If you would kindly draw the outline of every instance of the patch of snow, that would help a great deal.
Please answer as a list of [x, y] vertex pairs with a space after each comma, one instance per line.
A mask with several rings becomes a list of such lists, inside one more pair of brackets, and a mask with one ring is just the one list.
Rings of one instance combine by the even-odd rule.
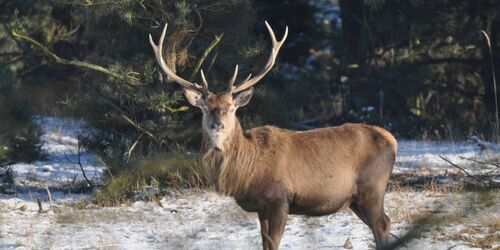
[[[26, 187], [40, 187], [44, 188], [46, 185], [58, 188], [71, 183], [80, 182], [84, 180], [82, 172], [78, 163], [78, 135], [84, 135], [86, 131], [83, 120], [78, 120], [67, 118], [45, 117], [36, 117], [35, 121], [41, 128], [43, 132], [41, 139], [43, 143], [42, 150], [47, 154], [47, 159], [33, 162], [34, 163], [17, 163], [10, 166], [14, 171], [16, 186], [21, 188]], [[87, 176], [90, 180], [96, 182], [100, 181], [104, 170], [104, 166], [98, 162], [96, 157], [82, 149], [80, 156], [80, 161]]]
[[424, 169], [435, 174], [443, 174], [447, 172], [458, 170], [443, 160], [441, 157], [445, 157], [450, 161], [464, 168], [469, 172], [473, 174], [489, 174], [496, 175], [500, 174], [499, 169], [485, 164], [477, 164], [474, 160], [495, 162], [498, 164], [500, 161], [500, 144], [488, 143], [488, 147], [482, 147], [477, 142], [471, 141], [460, 142], [446, 141], [441, 142], [431, 141], [418, 141], [398, 140], [398, 153], [393, 173], [399, 173], [410, 172]]
[[[232, 199], [208, 192], [186, 191], [162, 197], [161, 206], [151, 202], [138, 201], [131, 204], [117, 207], [93, 209], [77, 209], [70, 206], [64, 206], [64, 199], [83, 199], [87, 197], [55, 194], [55, 203], [61, 207], [61, 212], [38, 213], [37, 205], [26, 197], [0, 199], [0, 216], [2, 223], [0, 234], [0, 249], [29, 248], [72, 249], [76, 248], [163, 249], [259, 249], [261, 242], [259, 224], [256, 214], [243, 211]], [[351, 211], [346, 210], [329, 216], [317, 217], [293, 216], [289, 217], [281, 245], [282, 249], [342, 249], [346, 239], [350, 238], [354, 249], [370, 249], [374, 244], [371, 232]], [[450, 194], [437, 197], [426, 193], [404, 192], [389, 192], [386, 199], [386, 210], [393, 223], [391, 227], [394, 234], [401, 235], [408, 231], [411, 225], [405, 218], [413, 214], [438, 213], [468, 217], [464, 211], [477, 210], [471, 214], [470, 223], [480, 223], [489, 219], [478, 215], [500, 216], [494, 212], [499, 211], [498, 194], [492, 194], [497, 202], [493, 206], [485, 208], [477, 204], [476, 198], [469, 203], [462, 201], [471, 199], [471, 194]], [[436, 240], [435, 236], [439, 232], [424, 231], [423, 235], [407, 243], [409, 249], [445, 249], [454, 245], [459, 245], [453, 249], [474, 249], [465, 243], [448, 239], [459, 229], [456, 225], [444, 225], [439, 233], [445, 236], [445, 240]], [[48, 207], [46, 200], [42, 206]]]

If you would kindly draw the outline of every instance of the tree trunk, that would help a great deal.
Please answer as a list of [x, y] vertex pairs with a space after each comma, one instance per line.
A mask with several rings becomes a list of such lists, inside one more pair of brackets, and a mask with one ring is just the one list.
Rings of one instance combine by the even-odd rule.
[[361, 20], [364, 20], [363, 5], [362, 0], [339, 0], [342, 22], [342, 33], [344, 42], [343, 43], [345, 47], [344, 52], [344, 63], [347, 65], [355, 63], [360, 63], [363, 58], [364, 54], [364, 47], [362, 43], [362, 27]]

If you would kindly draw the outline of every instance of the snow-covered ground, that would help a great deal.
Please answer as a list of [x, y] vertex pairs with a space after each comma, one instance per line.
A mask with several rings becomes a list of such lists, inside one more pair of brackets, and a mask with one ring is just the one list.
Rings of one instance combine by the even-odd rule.
[[[247, 249], [260, 249], [259, 225], [256, 215], [244, 212], [229, 198], [224, 198], [212, 193], [188, 191], [184, 193], [168, 195], [161, 200], [161, 207], [158, 203], [138, 201], [126, 206], [107, 208], [90, 208], [80, 209], [70, 206], [64, 206], [65, 199], [72, 200], [82, 198], [77, 196], [59, 196], [55, 202], [60, 208], [59, 212], [38, 213], [37, 205], [30, 201], [30, 197], [7, 198], [1, 199], [0, 218], [2, 222], [0, 237], [0, 249], [22, 248], [79, 249]], [[456, 222], [446, 222], [441, 226], [425, 230], [421, 236], [407, 244], [408, 249], [446, 249], [454, 245], [456, 249], [471, 249], [468, 242], [452, 240], [456, 234], [466, 228], [480, 226], [480, 231], [472, 236], [480, 238], [496, 226], [489, 222], [499, 220], [499, 206], [497, 202], [492, 206], [484, 208], [475, 203], [480, 200], [477, 194], [470, 193], [450, 195], [437, 195], [422, 193], [389, 192], [387, 196], [386, 209], [393, 222], [392, 232], [398, 235], [404, 234], [411, 226], [408, 220], [417, 220], [418, 216], [427, 213], [444, 217], [459, 216]], [[372, 236], [368, 228], [351, 211], [344, 211], [330, 216], [316, 217], [290, 216], [282, 243], [282, 249], [342, 249], [346, 240], [350, 238], [354, 249], [368, 249], [373, 246]], [[498, 201], [498, 194], [490, 194], [494, 200]]]
[[85, 134], [83, 123], [84, 122], [68, 118], [42, 117], [37, 117], [35, 121], [41, 128], [45, 132], [40, 139], [44, 142], [42, 149], [46, 154], [46, 159], [28, 164], [24, 163], [19, 163], [12, 165], [15, 175], [15, 181], [18, 187], [25, 188], [45, 188], [64, 189], [65, 186], [85, 181], [82, 173], [78, 159], [80, 157], [80, 162], [85, 172], [88, 179], [95, 182], [99, 182], [104, 170], [103, 164], [99, 163], [97, 158], [81, 149], [80, 156], [78, 151], [78, 135]]
[[[16, 164], [12, 166], [16, 174], [17, 194], [0, 194], [0, 249], [208, 249], [259, 249], [261, 240], [258, 222], [255, 214], [243, 212], [232, 199], [209, 192], [189, 190], [169, 193], [158, 202], [137, 201], [126, 205], [104, 208], [91, 205], [85, 201], [90, 199], [89, 194], [75, 194], [59, 192], [66, 186], [83, 180], [80, 167], [76, 162], [78, 143], [76, 136], [84, 132], [80, 122], [69, 119], [43, 117], [38, 120], [44, 130], [45, 151], [49, 154], [47, 160], [28, 164]], [[401, 189], [386, 193], [386, 211], [392, 221], [391, 231], [400, 238], [421, 220], [423, 224], [437, 224], [419, 229], [420, 234], [406, 244], [408, 249], [473, 249], [474, 244], [479, 247], [482, 240], [492, 239], [492, 248], [500, 248], [500, 213], [499, 194], [495, 192], [474, 192], [450, 193], [431, 190], [417, 192]], [[499, 145], [482, 142], [428, 142], [400, 141], [397, 163], [393, 172], [426, 175], [449, 173], [459, 171], [442, 160], [438, 155], [444, 155], [451, 161], [465, 168], [473, 174], [498, 174], [496, 167], [481, 167], [469, 159], [499, 162]], [[343, 249], [346, 240], [350, 239], [354, 249], [368, 249], [374, 246], [370, 230], [351, 211], [347, 210], [333, 215], [320, 217], [290, 216], [281, 245], [282, 249]], [[83, 152], [81, 158], [87, 176], [97, 182], [106, 170], [93, 155]], [[44, 188], [53, 189], [51, 205]], [[36, 197], [42, 200], [43, 213], [39, 213]]]
[[394, 171], [395, 173], [399, 173], [409, 171], [413, 172], [426, 170], [438, 174], [442, 174], [447, 171], [454, 171], [459, 169], [450, 169], [450, 164], [446, 163], [441, 157], [444, 157], [453, 163], [465, 168], [469, 173], [476, 174], [499, 174], [498, 168], [492, 165], [480, 164], [474, 161], [484, 161], [500, 163], [500, 144], [485, 142], [474, 137], [464, 142], [459, 142], [447, 141], [443, 142], [427, 141], [416, 141], [398, 140], [398, 154]]

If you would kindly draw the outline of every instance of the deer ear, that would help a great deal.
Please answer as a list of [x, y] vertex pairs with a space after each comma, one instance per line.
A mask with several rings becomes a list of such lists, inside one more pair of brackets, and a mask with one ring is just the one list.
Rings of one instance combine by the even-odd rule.
[[195, 90], [184, 88], [184, 94], [187, 100], [191, 105], [201, 108], [204, 102], [201, 93]]
[[254, 92], [254, 88], [253, 87], [241, 92], [234, 97], [234, 105], [238, 107], [244, 106], [248, 104]]

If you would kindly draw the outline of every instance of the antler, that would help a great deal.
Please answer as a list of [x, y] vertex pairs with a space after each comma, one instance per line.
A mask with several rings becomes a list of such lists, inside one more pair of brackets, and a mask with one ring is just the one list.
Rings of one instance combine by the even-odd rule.
[[285, 33], [282, 39], [279, 41], [276, 40], [276, 37], [270, 25], [265, 21], [266, 26], [268, 30], [272, 40], [272, 48], [271, 53], [265, 66], [255, 77], [251, 78], [251, 74], [241, 83], [237, 87], [233, 86], [235, 80], [237, 75], [238, 67], [236, 67], [235, 72], [229, 83], [229, 93], [237, 93], [249, 88], [254, 85], [266, 75], [270, 71], [274, 64], [278, 53], [281, 47], [285, 41], [287, 37], [288, 33], [288, 26], [286, 26]]
[[229, 84], [228, 89], [230, 93], [231, 90], [233, 85], [234, 85], [238, 72], [238, 65], [236, 65], [235, 68], [235, 70], [232, 77], [231, 78], [229, 82]]
[[168, 24], [166, 23], [164, 27], [159, 41], [157, 46], [153, 41], [152, 34], [149, 34], [149, 40], [151, 45], [153, 49], [158, 63], [165, 74], [172, 78], [175, 82], [179, 83], [183, 87], [193, 89], [205, 93], [208, 91], [208, 85], [202, 71], [201, 70], [202, 79], [204, 83], [204, 87], [201, 86], [195, 83], [190, 82], [176, 75], [173, 71], [168, 68], [166, 63], [164, 60], [162, 55], [163, 51], [163, 44], [165, 37]]

